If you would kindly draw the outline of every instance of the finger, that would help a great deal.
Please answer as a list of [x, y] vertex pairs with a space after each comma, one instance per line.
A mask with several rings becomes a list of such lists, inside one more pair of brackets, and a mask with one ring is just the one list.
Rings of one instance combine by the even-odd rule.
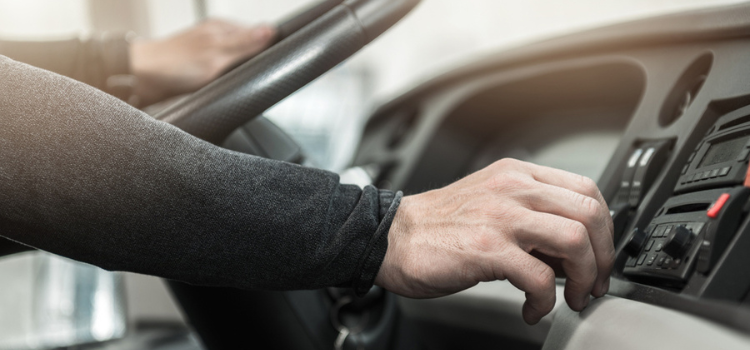
[[269, 46], [277, 35], [277, 31], [274, 27], [267, 25], [262, 25], [257, 27], [241, 29], [231, 34], [231, 40], [228, 40], [228, 48], [233, 51], [239, 56], [246, 57], [254, 55], [258, 53]]
[[565, 278], [565, 274], [562, 265], [563, 259], [545, 254], [541, 252], [536, 250], [531, 250], [530, 254], [552, 268], [555, 273], [556, 278]]
[[592, 198], [570, 190], [552, 185], [543, 184], [535, 190], [529, 193], [528, 204], [529, 208], [535, 211], [552, 214], [563, 217], [582, 223], [585, 227], [595, 255], [598, 277], [590, 293], [598, 298], [606, 293], [606, 283], [614, 264], [615, 250], [609, 231], [608, 223], [610, 218], [608, 210], [601, 206], [599, 202]]
[[[567, 189], [592, 198], [598, 201], [603, 208], [608, 208], [607, 204], [595, 182], [589, 178], [562, 170], [528, 163], [524, 163], [532, 176], [539, 182]], [[610, 217], [607, 224], [612, 235], [614, 232], [613, 224]]]
[[567, 278], [565, 289], [565, 299], [573, 310], [579, 311], [586, 307], [589, 301], [589, 295], [594, 287], [598, 274], [597, 264], [588, 233], [584, 225], [577, 221], [546, 213], [535, 212], [530, 210], [524, 215], [520, 216], [522, 232], [516, 236], [521, 248], [527, 251], [538, 251], [545, 255], [562, 259], [561, 266]]
[[507, 255], [506, 254], [502, 260], [497, 262], [498, 276], [502, 276], [508, 279], [513, 285], [526, 293], [526, 301], [523, 306], [522, 313], [525, 322], [532, 325], [537, 323], [554, 308], [556, 296], [555, 291], [555, 276], [553, 270], [548, 266], [539, 260], [527, 253], [519, 249], [515, 249]]

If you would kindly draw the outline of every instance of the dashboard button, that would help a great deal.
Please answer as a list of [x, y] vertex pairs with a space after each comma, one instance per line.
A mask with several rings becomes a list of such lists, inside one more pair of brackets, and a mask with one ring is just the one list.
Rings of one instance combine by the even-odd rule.
[[648, 235], [650, 235], [655, 227], [655, 226], [656, 225], [652, 224], [650, 225], [646, 228], [644, 232]]
[[631, 256], [637, 256], [641, 251], [646, 243], [647, 238], [648, 240], [648, 235], [646, 232], [642, 231], [637, 228], [635, 228], [632, 232], [630, 240], [623, 249]]
[[646, 263], [648, 266], [652, 266], [656, 260], [658, 255], [649, 255], [649, 257], [647, 259]]
[[731, 169], [731, 167], [725, 167], [721, 169], [719, 173], [719, 176], [723, 176], [721, 177], [728, 175]]
[[643, 146], [646, 149], [637, 164], [638, 164], [632, 179], [632, 184], [628, 201], [633, 208], [637, 208], [644, 194], [648, 192], [661, 172], [669, 157], [671, 151], [672, 141], [658, 141], [649, 143]]
[[661, 226], [657, 226], [652, 236], [654, 238], [656, 238], [663, 237], [666, 226], [664, 225], [659, 225]]
[[699, 179], [704, 180], [705, 180], [711, 177], [710, 176], [711, 171], [706, 171], [701, 174], [701, 178]]
[[661, 256], [661, 258], [660, 256], [657, 262], [657, 266], [661, 266], [660, 267], [664, 265], [666, 258], [665, 256]]
[[637, 167], [639, 161], [643, 152], [643, 148], [637, 148], [633, 153], [627, 162], [627, 166], [622, 175], [621, 185], [619, 191], [617, 195], [617, 202], [629, 202], [630, 193], [631, 191], [632, 183]]
[[723, 193], [717, 200], [708, 210], [707, 212], [707, 216], [712, 219], [716, 219], [718, 216], [721, 210], [726, 203], [730, 198], [730, 194], [728, 193]]
[[648, 255], [649, 254], [644, 253], [638, 258], [637, 265], [640, 266], [644, 263]]
[[691, 163], [695, 157], [696, 156], [696, 152], [692, 152], [687, 161], [687, 163]]
[[656, 243], [653, 251], [660, 252], [663, 250], [664, 243], [660, 241], [661, 242]]
[[665, 259], [663, 266], [665, 268], [671, 268], [673, 264], [673, 259], [670, 257], [668, 255]]
[[711, 178], [715, 178], [719, 175], [720, 169], [715, 169], [710, 172], [710, 176]]
[[655, 243], [655, 242], [653, 239], [649, 241], [646, 246], [645, 251], [647, 252], [651, 250]]
[[671, 236], [668, 238], [663, 250], [668, 254], [674, 258], [680, 258], [686, 252], [693, 234], [690, 230], [683, 226], [677, 226]]
[[750, 154], [750, 149], [744, 149], [737, 158], [736, 160], [739, 161], [743, 161], [747, 160], [747, 159]]
[[686, 164], [682, 169], [681, 174], [683, 175], [687, 173], [685, 172], [687, 172], [689, 168], [689, 164]]
[[664, 231], [661, 237], [667, 237], [671, 232], [674, 226], [673, 225], [670, 225], [666, 226]]
[[686, 182], [689, 183], [693, 182], [694, 179], [696, 174], [690, 174], [686, 176]]

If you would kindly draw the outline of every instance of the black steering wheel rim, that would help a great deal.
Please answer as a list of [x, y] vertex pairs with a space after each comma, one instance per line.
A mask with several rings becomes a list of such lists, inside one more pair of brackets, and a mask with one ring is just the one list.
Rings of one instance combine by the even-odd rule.
[[170, 123], [195, 136], [216, 144], [221, 143], [230, 133], [354, 54], [401, 19], [418, 4], [420, 0], [326, 0], [280, 25], [282, 39], [261, 54], [236, 68], [181, 102], [174, 105], [157, 115], [157, 119]]

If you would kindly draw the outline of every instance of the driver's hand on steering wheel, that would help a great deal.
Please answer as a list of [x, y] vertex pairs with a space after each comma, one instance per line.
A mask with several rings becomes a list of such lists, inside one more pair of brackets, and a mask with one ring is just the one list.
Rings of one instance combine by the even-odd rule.
[[131, 70], [138, 80], [134, 93], [138, 97], [140, 106], [144, 107], [174, 96], [191, 92], [204, 86], [238, 63], [260, 53], [272, 43], [276, 36], [276, 29], [268, 25], [246, 27], [219, 20], [209, 20], [176, 35], [162, 40], [137, 40], [131, 44], [130, 50]]
[[567, 278], [564, 298], [573, 310], [580, 311], [588, 305], [590, 295], [597, 297], [605, 295], [609, 287], [609, 275], [614, 263], [613, 226], [607, 206], [594, 181], [588, 178], [559, 170], [505, 158], [444, 188], [403, 198], [389, 233], [387, 253], [375, 283], [400, 295], [417, 298], [437, 297], [461, 291], [484, 281], [507, 280], [527, 294], [522, 313], [524, 320], [531, 325], [537, 323], [555, 307], [555, 270], [564, 273]]

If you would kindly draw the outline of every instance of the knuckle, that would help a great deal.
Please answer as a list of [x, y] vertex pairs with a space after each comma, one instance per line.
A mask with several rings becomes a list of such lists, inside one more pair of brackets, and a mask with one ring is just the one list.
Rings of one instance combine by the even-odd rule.
[[573, 248], [575, 251], [579, 251], [583, 249], [588, 247], [588, 233], [586, 227], [582, 223], [575, 221], [570, 221], [566, 230], [565, 231], [565, 244], [569, 247]]
[[588, 177], [584, 176], [579, 176], [579, 181], [582, 189], [584, 193], [588, 196], [592, 198], [597, 198], [599, 195], [599, 189], [595, 181]]
[[491, 179], [490, 188], [497, 191], [503, 191], [519, 189], [528, 187], [527, 180], [521, 176], [512, 172], [505, 171], [494, 174]]
[[471, 247], [475, 250], [483, 252], [489, 253], [497, 251], [502, 244], [501, 243], [503, 236], [497, 233], [497, 231], [494, 227], [486, 226], [481, 227], [477, 228], [477, 233], [471, 235], [469, 240]]
[[504, 158], [494, 162], [492, 166], [495, 167], [500, 167], [502, 168], [512, 166], [518, 162], [518, 160], [511, 158]]
[[598, 219], [598, 218], [602, 212], [600, 203], [596, 200], [594, 198], [578, 194], [577, 195], [579, 199], [580, 205], [586, 218], [592, 221]]
[[540, 263], [536, 268], [533, 277], [532, 284], [532, 288], [536, 291], [546, 291], [554, 287], [555, 279], [555, 275], [552, 269], [545, 265]]
[[499, 204], [489, 204], [481, 208], [479, 214], [483, 224], [479, 231], [490, 237], [502, 236], [503, 237], [516, 237], [522, 231], [519, 223], [526, 214], [523, 210], [514, 206]]
[[493, 163], [488, 167], [493, 171], [507, 171], [510, 169], [518, 169], [522, 167], [523, 162], [519, 160], [511, 158], [505, 158], [498, 160]]

